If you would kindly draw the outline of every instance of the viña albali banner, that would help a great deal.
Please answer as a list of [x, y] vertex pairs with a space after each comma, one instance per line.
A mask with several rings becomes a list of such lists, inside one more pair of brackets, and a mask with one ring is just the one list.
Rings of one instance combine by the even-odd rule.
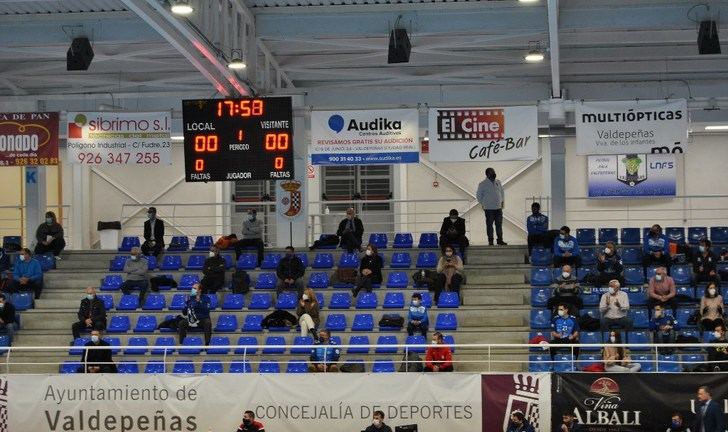
[[539, 157], [537, 106], [516, 106], [511, 107], [435, 108], [429, 109], [429, 160], [434, 161], [476, 161], [533, 160]]
[[154, 165], [171, 163], [171, 140], [170, 136], [171, 122], [170, 112], [67, 112], [67, 153], [70, 162], [89, 165]]
[[352, 165], [415, 163], [419, 162], [419, 115], [417, 109], [394, 109], [390, 110], [315, 111], [311, 112], [311, 139], [310, 156], [314, 165]]
[[58, 129], [59, 117], [57, 112], [26, 112], [22, 113], [0, 113], [0, 166], [53, 165], [58, 165]]
[[664, 197], [676, 195], [676, 157], [672, 154], [623, 154], [619, 155], [597, 155], [588, 157], [588, 197], [593, 198], [636, 197]]
[[575, 124], [578, 155], [652, 153], [684, 153], [687, 147], [688, 123], [687, 100], [656, 100], [585, 102], [575, 104]]

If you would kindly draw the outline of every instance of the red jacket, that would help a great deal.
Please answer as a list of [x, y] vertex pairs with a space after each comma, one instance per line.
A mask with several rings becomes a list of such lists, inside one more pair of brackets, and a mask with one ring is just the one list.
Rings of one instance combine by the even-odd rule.
[[427, 347], [425, 360], [426, 367], [432, 368], [433, 366], [437, 366], [440, 368], [447, 368], [452, 366], [452, 356], [450, 348], [448, 346], [438, 345], [438, 346]]

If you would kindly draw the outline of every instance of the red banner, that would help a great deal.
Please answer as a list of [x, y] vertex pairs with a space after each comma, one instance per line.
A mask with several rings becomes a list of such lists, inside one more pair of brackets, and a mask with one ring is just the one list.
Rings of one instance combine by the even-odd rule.
[[57, 112], [37, 112], [33, 113], [0, 113], [0, 166], [15, 166], [58, 165], [58, 139], [59, 117]]

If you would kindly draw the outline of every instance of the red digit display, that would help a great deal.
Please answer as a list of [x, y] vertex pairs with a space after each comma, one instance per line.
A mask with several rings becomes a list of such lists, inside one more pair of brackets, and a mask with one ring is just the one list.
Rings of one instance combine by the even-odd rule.
[[269, 151], [282, 150], [287, 150], [289, 147], [289, 133], [282, 133], [274, 134], [276, 133], [265, 134], [265, 150]]
[[283, 157], [276, 157], [274, 161], [274, 169], [278, 170], [278, 171], [282, 170], [284, 165], [284, 161]]
[[198, 135], [194, 137], [194, 148], [195, 152], [201, 153], [208, 152], [216, 152], [218, 149], [218, 135]]
[[245, 100], [236, 101], [228, 100], [224, 100], [217, 102], [217, 108], [216, 113], [217, 117], [243, 117], [260, 116], [264, 115], [264, 100], [260, 99], [247, 99]]
[[204, 171], [204, 160], [200, 159], [196, 159], [195, 162], [195, 170], [196, 172], [200, 172]]

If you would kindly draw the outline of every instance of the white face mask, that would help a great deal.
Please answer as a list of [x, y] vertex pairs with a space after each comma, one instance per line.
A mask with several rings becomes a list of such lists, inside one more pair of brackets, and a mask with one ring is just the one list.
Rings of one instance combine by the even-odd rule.
[[26, 259], [25, 255], [19, 255], [20, 262], [21, 261], [23, 262], [26, 261]]
[[616, 337], [614, 336], [610, 336], [610, 341], [611, 343], [615, 343], [616, 339]]
[[254, 221], [256, 219], [256, 215], [252, 214], [248, 216], [248, 218], [250, 221]]
[[609, 248], [605, 248], [604, 251], [604, 253], [608, 255], [609, 254], [611, 253], [611, 249]]
[[303, 294], [302, 298], [305, 302], [305, 300], [309, 300], [309, 296], [307, 294]]
[[699, 251], [702, 253], [706, 252], [705, 251], [705, 247], [703, 246], [699, 246]]
[[372, 250], [367, 249], [365, 253], [367, 256], [371, 256], [373, 254]]
[[433, 345], [434, 345], [438, 344], [438, 340], [436, 339], [432, 339], [432, 341], [431, 341]]
[[656, 274], [655, 276], [655, 280], [658, 281], [662, 281], [663, 277], [661, 274]]
[[618, 288], [614, 287], [610, 287], [610, 291], [612, 294], [616, 294], [619, 290]]
[[562, 276], [564, 279], [568, 279], [570, 277], [570, 273], [568, 272], [562, 272]]
[[708, 292], [710, 296], [715, 296], [716, 292], [717, 291], [713, 288], [709, 289], [708, 288]]
[[381, 420], [376, 419], [375, 418], [372, 422], [373, 425], [377, 427], [379, 427], [381, 424]]
[[418, 307], [420, 305], [420, 301], [418, 300], [412, 300], [412, 305], [416, 307]]
[[450, 217], [450, 220], [454, 223], [456, 222], [458, 218], [456, 217]]
[[138, 256], [136, 255], [132, 255], [130, 256], [131, 260], [136, 261], [138, 258]]
[[661, 310], [660, 311], [656, 311], [654, 312], [654, 316], [655, 318], [659, 318], [662, 317], [663, 313]]
[[448, 257], [452, 257], [453, 253], [449, 251], [444, 254]]
[[720, 339], [722, 335], [721, 334], [719, 331], [715, 331], [714, 330], [713, 335], [716, 339]]
[[216, 255], [215, 252], [210, 251], [208, 255], [210, 256], [208, 257], [214, 257]]
[[558, 310], [558, 315], [562, 317], [565, 317], [567, 315], [567, 311], [563, 310]]
[[98, 343], [99, 341], [99, 336], [95, 335], [92, 335], [91, 337], [91, 341], [94, 343]]
[[564, 240], [566, 239], [566, 235], [564, 234], [559, 234], [560, 239]]

